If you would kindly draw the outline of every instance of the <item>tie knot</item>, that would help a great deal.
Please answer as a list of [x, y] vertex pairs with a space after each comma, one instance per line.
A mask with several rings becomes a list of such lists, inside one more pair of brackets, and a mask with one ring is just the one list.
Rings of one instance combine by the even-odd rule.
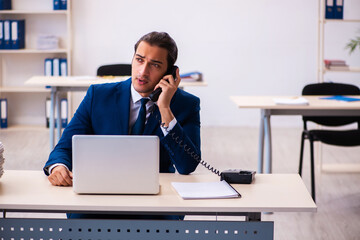
[[149, 98], [141, 98], [140, 102], [141, 100], [141, 105], [142, 107], [146, 105], [146, 104], [149, 100]]

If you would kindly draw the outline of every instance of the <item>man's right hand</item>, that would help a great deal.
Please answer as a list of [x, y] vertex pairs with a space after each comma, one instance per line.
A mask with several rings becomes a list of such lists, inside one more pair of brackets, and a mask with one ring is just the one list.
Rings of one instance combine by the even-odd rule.
[[50, 181], [52, 185], [57, 186], [72, 186], [72, 182], [73, 174], [64, 166], [63, 166], [60, 165], [53, 168], [50, 175], [48, 176], [48, 180]]

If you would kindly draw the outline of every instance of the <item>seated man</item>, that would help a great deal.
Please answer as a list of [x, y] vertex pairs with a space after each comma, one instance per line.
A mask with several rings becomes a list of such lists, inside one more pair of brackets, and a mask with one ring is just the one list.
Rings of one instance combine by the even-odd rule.
[[[132, 61], [132, 74], [131, 78], [123, 82], [93, 85], [89, 87], [87, 93], [67, 127], [66, 127], [60, 140], [51, 153], [43, 169], [51, 184], [58, 186], [72, 186], [72, 136], [78, 134], [107, 135], [126, 135], [130, 134], [157, 135], [160, 139], [160, 172], [167, 173], [172, 173], [176, 170], [181, 174], [188, 174], [194, 171], [199, 162], [185, 150], [191, 149], [200, 159], [200, 99], [178, 88], [180, 81], [179, 69], [176, 73], [176, 80], [171, 74], [166, 75], [176, 62], [178, 50], [175, 41], [165, 32], [152, 32], [143, 36], [135, 45], [135, 51]], [[138, 128], [137, 120], [139, 112], [143, 112], [146, 108], [146, 115], [145, 126]], [[148, 97], [156, 88], [161, 88], [162, 92], [156, 102], [149, 101]], [[84, 215], [76, 215], [76, 217], [87, 217]]]

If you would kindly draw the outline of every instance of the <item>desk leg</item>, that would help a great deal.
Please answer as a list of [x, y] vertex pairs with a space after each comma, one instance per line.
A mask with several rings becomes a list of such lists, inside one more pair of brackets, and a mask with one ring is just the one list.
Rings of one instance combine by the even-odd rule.
[[272, 173], [272, 150], [271, 133], [270, 114], [268, 110], [265, 110], [264, 119], [265, 140], [266, 151], [265, 164], [265, 173]]
[[261, 213], [257, 212], [251, 212], [250, 214], [249, 212], [245, 219], [245, 221], [261, 221]]
[[54, 129], [55, 121], [54, 123], [55, 115], [55, 106], [56, 90], [57, 92], [56, 87], [52, 87], [51, 90], [51, 99], [50, 114], [49, 125], [49, 129], [50, 147], [50, 151], [52, 151], [54, 147]]
[[261, 109], [260, 123], [259, 136], [259, 140], [258, 157], [258, 168], [257, 172], [259, 173], [263, 173], [263, 167], [264, 149], [264, 128], [265, 114], [265, 110]]
[[58, 91], [56, 94], [56, 110], [57, 120], [56, 118], [57, 132], [56, 143], [59, 142], [61, 135], [61, 116], [60, 109], [61, 111], [60, 106], [60, 95], [59, 97], [60, 93]]

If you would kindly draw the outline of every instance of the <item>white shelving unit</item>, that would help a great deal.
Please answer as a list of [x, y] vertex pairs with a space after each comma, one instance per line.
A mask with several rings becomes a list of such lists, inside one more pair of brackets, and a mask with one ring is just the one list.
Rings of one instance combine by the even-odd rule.
[[[319, 9], [318, 34], [318, 74], [317, 78], [319, 83], [324, 82], [324, 75], [328, 72], [334, 72], [355, 73], [359, 73], [360, 71], [360, 66], [351, 66], [350, 65], [349, 70], [331, 70], [326, 68], [324, 64], [324, 55], [325, 49], [324, 51], [325, 41], [325, 25], [330, 25], [333, 23], [354, 24], [359, 24], [360, 27], [360, 17], [359, 15], [359, 19], [325, 19], [325, 0], [319, 0]], [[344, 51], [344, 56], [345, 54], [345, 49]]]
[[[15, 50], [0, 50], [0, 98], [8, 98], [8, 128], [15, 129], [19, 126], [31, 126], [45, 129], [46, 124], [45, 109], [45, 104], [46, 98], [50, 97], [50, 89], [45, 88], [24, 86], [24, 82], [35, 75], [44, 75], [44, 62], [45, 58], [67, 58], [68, 68], [68, 75], [71, 75], [72, 57], [71, 59], [72, 45], [71, 0], [67, 0], [67, 10], [53, 10], [53, 0], [12, 0], [12, 10], [6, 10], [0, 11], [0, 19], [25, 19], [25, 49]], [[39, 34], [51, 34], [59, 37], [59, 49], [51, 50], [36, 50], [36, 43]]]
[[[325, 19], [325, 0], [319, 0], [319, 9], [318, 32], [318, 54], [317, 79], [319, 83], [324, 82], [324, 78], [325, 74], [329, 73], [352, 74], [356, 74], [360, 73], [360, 66], [349, 66], [349, 70], [341, 70], [327, 69], [324, 64], [325, 46], [325, 26], [329, 26], [337, 24], [357, 24], [360, 28], [360, 14], [358, 15], [359, 19], [346, 19], [347, 16], [344, 13], [344, 19]], [[322, 144], [318, 142], [316, 150], [317, 154], [316, 158], [319, 163], [321, 171], [328, 172], [356, 172], [360, 167], [356, 164], [329, 164], [323, 163], [322, 154]], [[346, 56], [347, 52], [344, 48], [344, 58]], [[341, 49], [345, 46], [339, 46]], [[360, 81], [359, 83], [356, 85], [360, 85]]]

